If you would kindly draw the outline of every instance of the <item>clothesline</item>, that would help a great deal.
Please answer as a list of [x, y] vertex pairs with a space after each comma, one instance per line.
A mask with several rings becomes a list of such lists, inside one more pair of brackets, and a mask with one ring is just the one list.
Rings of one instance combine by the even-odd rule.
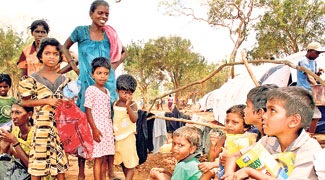
[[195, 124], [205, 126], [207, 126], [211, 128], [223, 130], [226, 128], [223, 126], [218, 125], [210, 123], [197, 122], [197, 121], [188, 120], [180, 118], [176, 118], [161, 116], [151, 116], [146, 120], [151, 120], [156, 118], [165, 119], [163, 120], [174, 121], [183, 122], [191, 124]]

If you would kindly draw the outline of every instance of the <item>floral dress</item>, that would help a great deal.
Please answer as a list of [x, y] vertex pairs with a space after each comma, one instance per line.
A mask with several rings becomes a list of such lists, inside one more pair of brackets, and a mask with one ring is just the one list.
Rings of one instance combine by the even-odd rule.
[[[35, 127], [31, 144], [29, 156], [29, 162], [28, 171], [31, 175], [36, 176], [41, 176], [50, 175], [54, 176], [60, 173], [65, 172], [68, 168], [68, 160], [59, 137], [57, 129], [55, 125], [55, 117], [54, 113], [55, 111], [54, 107], [47, 105], [43, 105], [41, 106], [35, 106], [33, 116]], [[63, 94], [62, 90], [64, 86], [71, 80], [62, 75], [59, 76], [53, 84], [45, 78], [41, 76], [37, 73], [35, 73], [30, 76], [24, 76], [19, 83], [19, 91], [22, 98], [30, 96], [34, 100], [38, 100], [50, 98], [54, 97], [62, 100]]]

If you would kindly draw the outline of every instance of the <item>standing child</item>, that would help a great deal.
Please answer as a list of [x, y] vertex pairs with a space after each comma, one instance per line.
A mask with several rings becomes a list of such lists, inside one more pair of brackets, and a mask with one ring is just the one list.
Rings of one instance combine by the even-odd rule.
[[85, 101], [86, 115], [92, 131], [94, 142], [94, 146], [92, 158], [94, 158], [94, 163], [93, 172], [95, 180], [106, 180], [107, 164], [107, 156], [111, 156], [115, 154], [113, 131], [111, 117], [110, 94], [108, 89], [104, 86], [109, 77], [111, 65], [108, 59], [102, 57], [98, 57], [93, 60], [91, 64], [92, 68], [92, 76], [95, 82], [95, 84], [87, 88], [85, 95]]
[[[285, 87], [272, 90], [267, 94], [267, 110], [263, 117], [263, 126], [265, 134], [268, 135], [263, 137], [258, 143], [262, 144], [270, 154], [276, 154], [286, 152], [293, 152], [295, 156], [294, 166], [289, 179], [318, 179], [314, 167], [314, 155], [321, 150], [321, 147], [315, 139], [311, 138], [304, 128], [308, 127], [313, 116], [315, 105], [313, 98], [310, 92], [302, 87]], [[232, 177], [228, 177], [225, 179], [245, 179], [249, 178], [258, 179], [276, 179], [257, 170], [249, 167], [238, 170]]]
[[62, 104], [62, 99], [63, 95], [62, 91], [65, 86], [70, 80], [69, 78], [57, 73], [55, 67], [62, 60], [61, 45], [55, 38], [44, 38], [41, 42], [39, 51], [38, 51], [37, 56], [43, 65], [39, 71], [29, 76], [24, 76], [19, 83], [19, 90], [23, 106], [31, 107], [35, 108], [34, 118], [35, 130], [33, 134], [33, 138], [30, 149], [28, 171], [32, 175], [32, 179], [41, 179], [42, 176], [48, 176], [46, 175], [56, 176], [59, 180], [65, 178], [64, 172], [68, 170], [68, 160], [59, 137], [57, 129], [55, 125], [55, 108]]
[[[209, 179], [214, 178], [218, 174], [219, 178], [223, 175], [224, 171], [223, 167], [225, 162], [220, 159], [220, 163], [214, 160], [220, 155], [223, 150], [225, 146], [226, 139], [226, 135], [224, 135], [220, 137], [215, 133], [211, 133], [210, 136], [210, 149], [208, 154], [208, 158], [209, 162], [204, 162], [199, 164], [198, 166], [200, 170], [204, 173], [201, 177], [200, 179]], [[245, 123], [244, 118], [244, 110], [246, 106], [244, 105], [235, 105], [231, 107], [226, 111], [226, 115], [225, 128], [227, 135], [234, 135], [239, 138], [249, 138], [249, 136], [244, 136], [248, 134], [244, 134], [249, 128], [250, 126]], [[214, 168], [218, 168], [219, 166], [219, 172], [218, 172], [213, 171], [218, 169], [212, 169]], [[231, 151], [235, 150], [229, 149], [227, 150]], [[230, 147], [225, 147], [228, 148]]]
[[138, 118], [137, 107], [136, 102], [132, 100], [132, 96], [137, 87], [137, 83], [134, 77], [128, 74], [124, 74], [119, 76], [116, 83], [117, 91], [119, 98], [113, 105], [114, 115], [113, 121], [114, 125], [114, 132], [116, 143], [115, 141], [116, 152], [114, 158], [114, 164], [122, 166], [125, 177], [126, 180], [132, 180], [134, 175], [134, 168], [138, 165], [139, 161], [136, 149], [136, 139], [135, 135], [136, 131], [136, 122]]
[[0, 127], [8, 125], [11, 126], [10, 119], [11, 121], [11, 107], [15, 100], [15, 98], [8, 95], [9, 90], [11, 87], [12, 81], [9, 75], [7, 74], [0, 74], [0, 110], [1, 108], [0, 115]]
[[152, 168], [150, 172], [150, 177], [154, 179], [161, 180], [165, 180], [169, 179], [176, 180], [195, 180], [199, 179], [202, 174], [198, 167], [199, 162], [197, 158], [198, 154], [195, 152], [199, 148], [201, 137], [199, 130], [195, 127], [184, 126], [177, 129], [173, 132], [172, 148], [173, 156], [178, 162], [175, 167], [173, 173], [168, 172], [163, 168]]

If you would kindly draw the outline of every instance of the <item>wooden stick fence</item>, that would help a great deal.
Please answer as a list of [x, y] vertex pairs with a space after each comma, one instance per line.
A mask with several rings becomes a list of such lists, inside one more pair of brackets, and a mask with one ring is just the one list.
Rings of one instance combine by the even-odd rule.
[[163, 117], [165, 116], [152, 116], [148, 118], [147, 119], [147, 120], [151, 120], [155, 118], [164, 119], [164, 120], [173, 121], [183, 122], [191, 124], [201, 125], [203, 126], [207, 126], [211, 128], [216, 129], [224, 130], [225, 128], [226, 127], [210, 123], [197, 122], [197, 121], [188, 120], [181, 118]]

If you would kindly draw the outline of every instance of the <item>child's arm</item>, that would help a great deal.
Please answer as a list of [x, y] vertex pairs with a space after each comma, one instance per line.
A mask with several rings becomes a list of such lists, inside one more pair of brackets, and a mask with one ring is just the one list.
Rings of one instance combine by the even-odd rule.
[[216, 134], [212, 133], [210, 135], [210, 149], [208, 155], [208, 161], [212, 162], [213, 161], [217, 158], [222, 151], [222, 149], [224, 145], [226, 138], [226, 136], [224, 135], [220, 137]]
[[224, 179], [227, 180], [240, 180], [250, 178], [256, 179], [271, 180], [275, 180], [277, 179], [273, 177], [265, 174], [264, 173], [252, 168], [248, 167], [238, 170], [232, 177], [228, 177]]
[[226, 138], [226, 136], [224, 135], [220, 137], [216, 134], [212, 133], [210, 135], [210, 147], [208, 155], [208, 162], [199, 163], [198, 167], [200, 171], [204, 172], [205, 173], [210, 170], [214, 168], [219, 167], [219, 163], [218, 162], [214, 162], [215, 160], [220, 154], [224, 145]]
[[22, 100], [22, 106], [32, 107], [46, 105], [50, 105], [52, 106], [57, 107], [62, 104], [63, 100], [55, 98], [50, 98], [35, 100], [31, 99], [31, 96], [27, 96], [29, 97], [23, 97]]
[[152, 168], [150, 171], [150, 177], [157, 180], [170, 180], [172, 175], [171, 173], [167, 171], [163, 168]]
[[138, 118], [137, 109], [138, 111], [137, 104], [133, 101], [132, 100], [132, 95], [128, 94], [127, 93], [126, 100], [127, 98], [126, 105], [127, 112], [128, 114], [130, 119], [134, 124], [137, 120]]
[[85, 106], [86, 115], [88, 122], [92, 130], [93, 138], [95, 141], [99, 143], [100, 141], [101, 143], [102, 132], [101, 134], [100, 130], [98, 130], [94, 122], [93, 117], [91, 111], [91, 109], [86, 107]]

